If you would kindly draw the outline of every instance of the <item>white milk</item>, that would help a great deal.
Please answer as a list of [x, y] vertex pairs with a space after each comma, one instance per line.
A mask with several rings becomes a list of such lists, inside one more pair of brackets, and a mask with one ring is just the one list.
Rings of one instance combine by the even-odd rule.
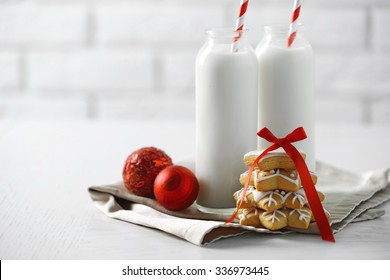
[[195, 168], [200, 187], [197, 203], [199, 209], [206, 212], [222, 213], [236, 206], [233, 199], [233, 193], [241, 187], [239, 180], [240, 174], [247, 169], [242, 160], [245, 153], [256, 148], [257, 116], [257, 59], [247, 40], [245, 30], [233, 48], [232, 44], [235, 33], [225, 29], [215, 29], [208, 32], [208, 40], [199, 53], [196, 62], [196, 157]]
[[[258, 128], [267, 127], [278, 137], [283, 137], [299, 126], [303, 126], [308, 136], [305, 140], [293, 143], [295, 147], [306, 152], [306, 162], [310, 171], [315, 171], [315, 164], [314, 129], [315, 123], [314, 100], [314, 65], [312, 48], [309, 43], [302, 38], [302, 32], [298, 29], [298, 34], [293, 44], [288, 48], [286, 47], [287, 29], [279, 26], [266, 27], [265, 37], [256, 49], [259, 65], [259, 86], [258, 121]], [[258, 149], [263, 149], [271, 145], [267, 141], [259, 138], [258, 145]]]

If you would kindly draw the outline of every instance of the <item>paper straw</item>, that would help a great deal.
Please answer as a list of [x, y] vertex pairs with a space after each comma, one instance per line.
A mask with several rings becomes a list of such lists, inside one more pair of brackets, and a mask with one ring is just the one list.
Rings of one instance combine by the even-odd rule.
[[297, 30], [296, 26], [298, 18], [299, 18], [301, 6], [301, 0], [294, 0], [293, 12], [291, 21], [289, 29], [289, 32], [287, 40], [287, 48], [291, 46], [292, 42], [293, 43], [296, 36]]
[[[235, 31], [242, 31], [244, 27], [244, 22], [248, 4], [248, 0], [241, 0], [239, 13], [237, 18], [235, 27]], [[237, 51], [237, 45], [234, 43], [238, 41], [241, 36], [240, 32], [234, 39], [232, 49], [233, 53]]]
[[235, 31], [238, 31], [243, 30], [244, 24], [245, 16], [247, 9], [248, 4], [248, 0], [241, 0], [240, 8], [238, 16], [236, 22]]

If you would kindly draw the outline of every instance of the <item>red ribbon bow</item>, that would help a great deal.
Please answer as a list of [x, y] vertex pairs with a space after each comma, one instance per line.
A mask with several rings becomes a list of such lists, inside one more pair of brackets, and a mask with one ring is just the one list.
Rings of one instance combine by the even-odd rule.
[[283, 138], [278, 138], [267, 128], [263, 128], [256, 134], [259, 136], [272, 143], [274, 143], [262, 152], [255, 160], [252, 164], [248, 173], [241, 199], [236, 211], [226, 223], [232, 222], [235, 218], [239, 209], [240, 209], [244, 200], [253, 170], [262, 157], [269, 152], [281, 147], [282, 147], [288, 156], [292, 159], [299, 174], [307, 198], [323, 240], [335, 242], [333, 233], [313, 183], [311, 176], [304, 159], [296, 148], [291, 143], [303, 140], [308, 137], [303, 127], [299, 127]]

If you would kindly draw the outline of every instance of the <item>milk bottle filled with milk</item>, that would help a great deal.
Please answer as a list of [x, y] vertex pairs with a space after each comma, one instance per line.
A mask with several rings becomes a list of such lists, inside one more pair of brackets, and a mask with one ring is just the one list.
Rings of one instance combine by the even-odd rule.
[[197, 206], [201, 211], [215, 213], [231, 213], [235, 205], [232, 194], [240, 188], [239, 180], [240, 174], [245, 171], [245, 166], [241, 159], [246, 152], [256, 148], [257, 116], [257, 58], [247, 39], [247, 30], [237, 31], [225, 28], [207, 30], [207, 41], [198, 53], [196, 64], [196, 149], [195, 172], [200, 184], [200, 189], [197, 201]]
[[[256, 49], [259, 66], [258, 128], [267, 127], [278, 137], [283, 137], [299, 126], [303, 126], [307, 134], [308, 138], [302, 141], [294, 143], [295, 147], [302, 150], [306, 153], [306, 162], [310, 171], [315, 171], [314, 126], [315, 122], [314, 101], [314, 63], [312, 47], [303, 36], [303, 26], [298, 23], [296, 36], [291, 46], [287, 47], [288, 26], [279, 25], [271, 26], [266, 26], [263, 40], [259, 44]], [[270, 144], [266, 140], [258, 138], [258, 148], [261, 149], [267, 148]]]

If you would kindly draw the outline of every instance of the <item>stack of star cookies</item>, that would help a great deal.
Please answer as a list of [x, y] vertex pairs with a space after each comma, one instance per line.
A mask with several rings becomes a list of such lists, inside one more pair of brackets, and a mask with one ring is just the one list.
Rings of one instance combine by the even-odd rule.
[[[241, 225], [260, 227], [264, 227], [271, 230], [277, 230], [286, 227], [305, 229], [309, 227], [310, 223], [315, 221], [309, 205], [297, 171], [293, 162], [282, 149], [278, 149], [268, 153], [258, 162], [251, 175], [249, 186], [246, 192], [244, 199], [237, 216]], [[262, 151], [253, 151], [244, 155], [244, 163], [250, 167]], [[234, 198], [238, 206], [242, 198], [243, 192], [243, 188], [234, 193]], [[248, 171], [240, 175], [240, 183], [244, 186], [248, 176]], [[313, 173], [310, 174], [314, 185], [317, 183], [317, 176]], [[317, 192], [321, 202], [325, 199], [324, 193]], [[304, 152], [300, 151], [300, 153], [305, 160], [306, 156]], [[329, 220], [329, 212], [325, 211]]]

